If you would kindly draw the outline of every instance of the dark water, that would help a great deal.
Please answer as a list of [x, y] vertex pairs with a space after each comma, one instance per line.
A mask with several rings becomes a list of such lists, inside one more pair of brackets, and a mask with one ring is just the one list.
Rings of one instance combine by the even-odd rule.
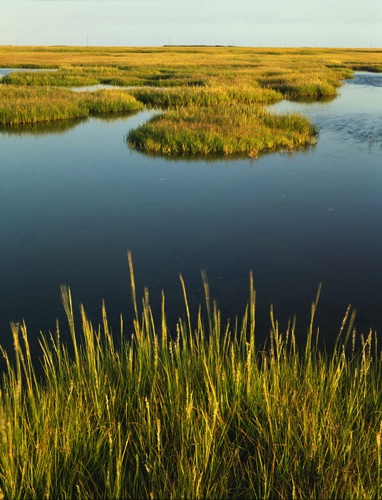
[[298, 335], [304, 339], [312, 301], [319, 285], [323, 284], [317, 320], [322, 336], [329, 344], [336, 335], [349, 302], [357, 309], [356, 329], [367, 333], [369, 328], [382, 329], [382, 75], [360, 74], [341, 89], [341, 96], [329, 102], [315, 103], [281, 103], [273, 108], [278, 111], [295, 110], [308, 115], [320, 128], [318, 145], [306, 152], [265, 156], [258, 160], [174, 161], [148, 157], [128, 149], [125, 134], [149, 116], [147, 111], [129, 118], [110, 120], [96, 119], [57, 125], [55, 129], [44, 127], [0, 131], [0, 319], [1, 345], [11, 346], [9, 321], [26, 320], [32, 338], [37, 337], [39, 330], [54, 330], [56, 317], [63, 321], [59, 287], [63, 282], [71, 287], [75, 305], [82, 301], [91, 318], [99, 322], [101, 299], [105, 298], [110, 320], [116, 330], [121, 311], [129, 333], [131, 314], [127, 251], [132, 250], [139, 295], [148, 287], [154, 311], [159, 309], [162, 288], [165, 292], [170, 327], [184, 312], [178, 273], [184, 276], [193, 312], [203, 300], [201, 268], [207, 271], [212, 297], [217, 300], [223, 319], [243, 313], [248, 297], [248, 273], [253, 270], [257, 295], [258, 339], [264, 339], [269, 331], [269, 309], [272, 302], [281, 330], [296, 312]]

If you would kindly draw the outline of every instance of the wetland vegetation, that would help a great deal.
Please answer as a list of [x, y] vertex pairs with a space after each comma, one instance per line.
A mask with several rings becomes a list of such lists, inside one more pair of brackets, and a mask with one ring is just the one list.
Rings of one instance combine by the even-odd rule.
[[[150, 48], [89, 48], [51, 47], [42, 49], [30, 47], [1, 47], [0, 52], [0, 66], [57, 68], [55, 72], [16, 72], [6, 75], [1, 82], [0, 124], [20, 124], [83, 117], [96, 113], [129, 112], [139, 109], [140, 103], [166, 111], [129, 134], [128, 140], [131, 146], [147, 152], [169, 155], [242, 155], [256, 157], [259, 153], [276, 150], [291, 150], [315, 143], [316, 130], [307, 119], [294, 115], [287, 118], [273, 115], [265, 109], [266, 104], [285, 98], [334, 96], [343, 79], [351, 77], [353, 70], [367, 67], [375, 71], [382, 71], [380, 50], [293, 49], [258, 49], [227, 47], [174, 47]], [[89, 93], [74, 96], [72, 92], [58, 87], [88, 86], [98, 84], [133, 87], [131, 90]]]
[[95, 92], [74, 93], [69, 90], [55, 87], [34, 87], [9, 85], [0, 85], [0, 125], [19, 125], [32, 124], [62, 120], [68, 120], [76, 118], [83, 118], [92, 115], [116, 113], [130, 113], [140, 110], [143, 106], [125, 91], [121, 90], [110, 92], [101, 89]]
[[236, 154], [257, 157], [259, 153], [279, 149], [292, 150], [315, 142], [315, 131], [308, 119], [297, 115], [280, 116], [266, 111], [265, 105], [282, 100], [282, 93], [269, 89], [265, 89], [258, 86], [243, 86], [238, 88], [230, 85], [187, 89], [181, 88], [161, 90], [133, 90], [133, 96], [148, 105], [167, 109], [166, 113], [153, 117], [149, 122], [130, 132], [128, 138], [130, 146], [148, 152], [169, 155], [232, 155]]

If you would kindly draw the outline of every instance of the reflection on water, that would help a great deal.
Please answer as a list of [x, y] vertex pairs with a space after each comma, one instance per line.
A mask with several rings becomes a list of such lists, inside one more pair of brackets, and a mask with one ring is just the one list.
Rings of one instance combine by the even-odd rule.
[[12, 127], [0, 125], [0, 132], [3, 136], [22, 135], [34, 135], [36, 136], [50, 134], [62, 134], [76, 127], [80, 124], [87, 120], [82, 118], [81, 119], [63, 120], [59, 120], [50, 122], [46, 122], [31, 124], [23, 124], [13, 125]]
[[[75, 118], [75, 119], [36, 123], [32, 124], [18, 124], [11, 127], [4, 125], [0, 125], [0, 132], [3, 136], [22, 135], [27, 135], [40, 136], [50, 134], [63, 134], [72, 129], [74, 129], [79, 125], [87, 121], [90, 118]], [[100, 115], [96, 118], [105, 122], [106, 123], [111, 123], [115, 121], [119, 121], [122, 118], [126, 119], [130, 115], [126, 113], [116, 113], [105, 115]], [[146, 118], [147, 113], [143, 114]]]
[[[248, 298], [248, 272], [253, 270], [257, 295], [257, 322], [258, 340], [264, 339], [269, 331], [269, 309], [272, 302], [281, 330], [296, 312], [298, 334], [304, 338], [311, 304], [321, 281], [323, 286], [317, 318], [322, 337], [329, 343], [338, 330], [349, 302], [358, 310], [356, 324], [358, 329], [367, 332], [371, 326], [382, 332], [381, 304], [382, 300], [382, 182], [380, 133], [382, 126], [380, 84], [366, 85], [356, 78], [341, 88], [341, 96], [333, 101], [309, 104], [283, 102], [272, 108], [279, 111], [298, 111], [308, 115], [321, 128], [317, 148], [305, 152], [264, 156], [258, 160], [172, 161], [147, 156], [128, 149], [124, 140], [129, 129], [136, 127], [151, 115], [148, 111], [129, 117], [108, 121], [92, 118], [61, 134], [32, 135], [0, 133], [0, 317], [1, 343], [11, 348], [9, 321], [26, 320], [32, 338], [41, 330], [55, 330], [55, 318], [63, 318], [58, 286], [64, 282], [72, 287], [74, 303], [83, 301], [90, 317], [99, 322], [101, 299], [105, 298], [110, 320], [117, 331], [119, 323], [119, 312], [123, 312], [128, 334], [132, 314], [126, 251], [132, 250], [139, 296], [147, 285], [155, 312], [160, 310], [161, 290], [165, 289], [168, 317], [171, 327], [184, 311], [179, 273], [185, 278], [192, 314], [203, 301], [201, 269], [207, 270], [212, 297], [216, 298], [224, 319], [241, 315]], [[381, 82], [382, 75], [369, 75], [375, 79]]]

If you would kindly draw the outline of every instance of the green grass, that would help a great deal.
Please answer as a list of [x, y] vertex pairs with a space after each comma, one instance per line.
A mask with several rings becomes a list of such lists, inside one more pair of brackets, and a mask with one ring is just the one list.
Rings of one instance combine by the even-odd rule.
[[154, 116], [150, 121], [129, 132], [127, 137], [130, 147], [150, 153], [171, 156], [181, 155], [196, 156], [223, 155], [246, 156], [255, 158], [261, 153], [284, 150], [289, 151], [315, 144], [316, 140], [316, 131], [307, 118], [297, 115], [278, 115], [268, 112], [262, 107], [237, 103], [232, 101], [230, 105], [224, 104], [205, 106], [192, 105], [179, 107], [170, 110], [163, 114]]
[[93, 115], [116, 113], [130, 113], [140, 110], [144, 106], [124, 90], [101, 90], [94, 92], [77, 93], [64, 89], [52, 87], [37, 87], [6, 85], [0, 85], [0, 125], [10, 125], [31, 124], [86, 117]]
[[203, 80], [197, 79], [190, 71], [184, 72], [180, 70], [176, 71], [164, 68], [152, 69], [147, 70], [139, 67], [135, 68], [126, 68], [102, 66], [76, 66], [66, 65], [58, 68], [54, 71], [50, 72], [13, 72], [3, 77], [2, 82], [4, 84], [38, 86], [54, 86], [67, 87], [84, 86], [100, 84], [110, 84], [118, 86], [152, 86], [156, 87], [183, 86], [181, 85], [191, 86], [203, 84]]
[[236, 86], [224, 84], [200, 87], [189, 87], [160, 89], [140, 88], [131, 89], [130, 93], [138, 100], [150, 107], [162, 108], [163, 109], [190, 106], [206, 107], [217, 106], [231, 106], [238, 103], [245, 105], [264, 105], [273, 103], [282, 100], [283, 97], [281, 93], [274, 90], [261, 88], [255, 82], [251, 85], [246, 85]]
[[307, 119], [297, 115], [279, 116], [265, 111], [264, 106], [282, 99], [282, 94], [272, 89], [264, 89], [255, 84], [236, 87], [231, 85], [217, 85], [206, 87], [184, 87], [165, 89], [104, 90], [76, 93], [67, 89], [50, 86], [18, 85], [0, 85], [0, 125], [12, 126], [83, 118], [93, 115], [117, 113], [130, 113], [146, 107], [159, 107], [167, 110], [165, 115], [155, 117], [150, 121], [129, 134], [128, 141], [131, 146], [150, 153], [166, 155], [243, 155], [256, 158], [260, 153], [281, 150], [291, 151], [315, 143], [316, 132]]
[[318, 351], [314, 317], [317, 301], [312, 304], [312, 322], [308, 325], [306, 347], [296, 347], [294, 325], [282, 333], [271, 314], [271, 336], [267, 350], [256, 345], [255, 296], [251, 277], [248, 305], [241, 320], [223, 326], [219, 311], [210, 300], [208, 285], [205, 280], [206, 316], [190, 317], [184, 284], [185, 311], [174, 332], [168, 332], [163, 298], [162, 316], [154, 319], [146, 292], [140, 309], [135, 298], [134, 277], [130, 260], [135, 315], [131, 328], [121, 323], [120, 336], [111, 333], [104, 307], [102, 324], [94, 328], [81, 306], [82, 331], [77, 332], [70, 291], [64, 287], [61, 291], [72, 338], [71, 357], [58, 332], [41, 336], [43, 378], [37, 376], [31, 356], [26, 325], [12, 325], [16, 358], [13, 364], [3, 351], [8, 367], [3, 375], [0, 393], [0, 490], [5, 498], [315, 498], [379, 498], [382, 494], [381, 469], [382, 405], [381, 374], [382, 360], [372, 333], [363, 338], [359, 350], [355, 349], [351, 313], [345, 319], [332, 355]]
[[316, 131], [305, 118], [295, 115], [276, 115], [265, 111], [264, 105], [282, 100], [282, 95], [277, 91], [248, 85], [236, 87], [228, 85], [221, 85], [199, 88], [151, 89], [136, 89], [131, 91], [136, 98], [147, 106], [166, 109], [166, 113], [154, 116], [151, 120], [129, 133], [127, 139], [131, 147], [150, 153], [172, 156], [177, 155], [205, 156], [212, 155], [243, 155], [256, 158], [260, 153], [278, 150], [291, 150], [314, 144]]

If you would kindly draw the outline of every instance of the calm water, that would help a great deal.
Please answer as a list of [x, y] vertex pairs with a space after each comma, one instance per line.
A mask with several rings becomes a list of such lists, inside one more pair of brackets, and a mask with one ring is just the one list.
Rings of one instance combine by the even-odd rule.
[[10, 73], [15, 72], [43, 72], [58, 71], [55, 69], [41, 69], [23, 68], [0, 68], [0, 79]]
[[32, 339], [42, 330], [54, 329], [56, 317], [63, 321], [59, 286], [63, 283], [70, 285], [75, 303], [83, 302], [90, 317], [98, 322], [101, 300], [105, 298], [111, 324], [118, 325], [119, 312], [123, 313], [129, 332], [131, 314], [127, 251], [132, 250], [139, 295], [147, 285], [153, 307], [157, 311], [164, 288], [170, 325], [184, 312], [178, 273], [185, 278], [192, 309], [204, 300], [200, 269], [207, 271], [212, 295], [217, 301], [224, 318], [241, 314], [248, 298], [248, 273], [253, 269], [257, 294], [258, 336], [263, 340], [269, 330], [269, 309], [272, 302], [282, 329], [296, 312], [298, 333], [304, 338], [311, 304], [321, 281], [323, 286], [317, 319], [322, 335], [329, 343], [336, 334], [348, 303], [357, 308], [357, 329], [367, 332], [371, 326], [382, 333], [382, 75], [359, 74], [341, 89], [341, 96], [329, 102], [307, 104], [283, 102], [273, 108], [277, 111], [298, 111], [308, 115], [320, 128], [318, 145], [306, 152], [265, 156], [258, 160], [172, 161], [149, 157], [130, 150], [125, 141], [126, 132], [149, 117], [148, 111], [129, 118], [111, 120], [97, 119], [58, 125], [55, 131], [46, 127], [0, 131], [0, 322], [1, 344], [11, 346], [9, 321], [26, 320]]

